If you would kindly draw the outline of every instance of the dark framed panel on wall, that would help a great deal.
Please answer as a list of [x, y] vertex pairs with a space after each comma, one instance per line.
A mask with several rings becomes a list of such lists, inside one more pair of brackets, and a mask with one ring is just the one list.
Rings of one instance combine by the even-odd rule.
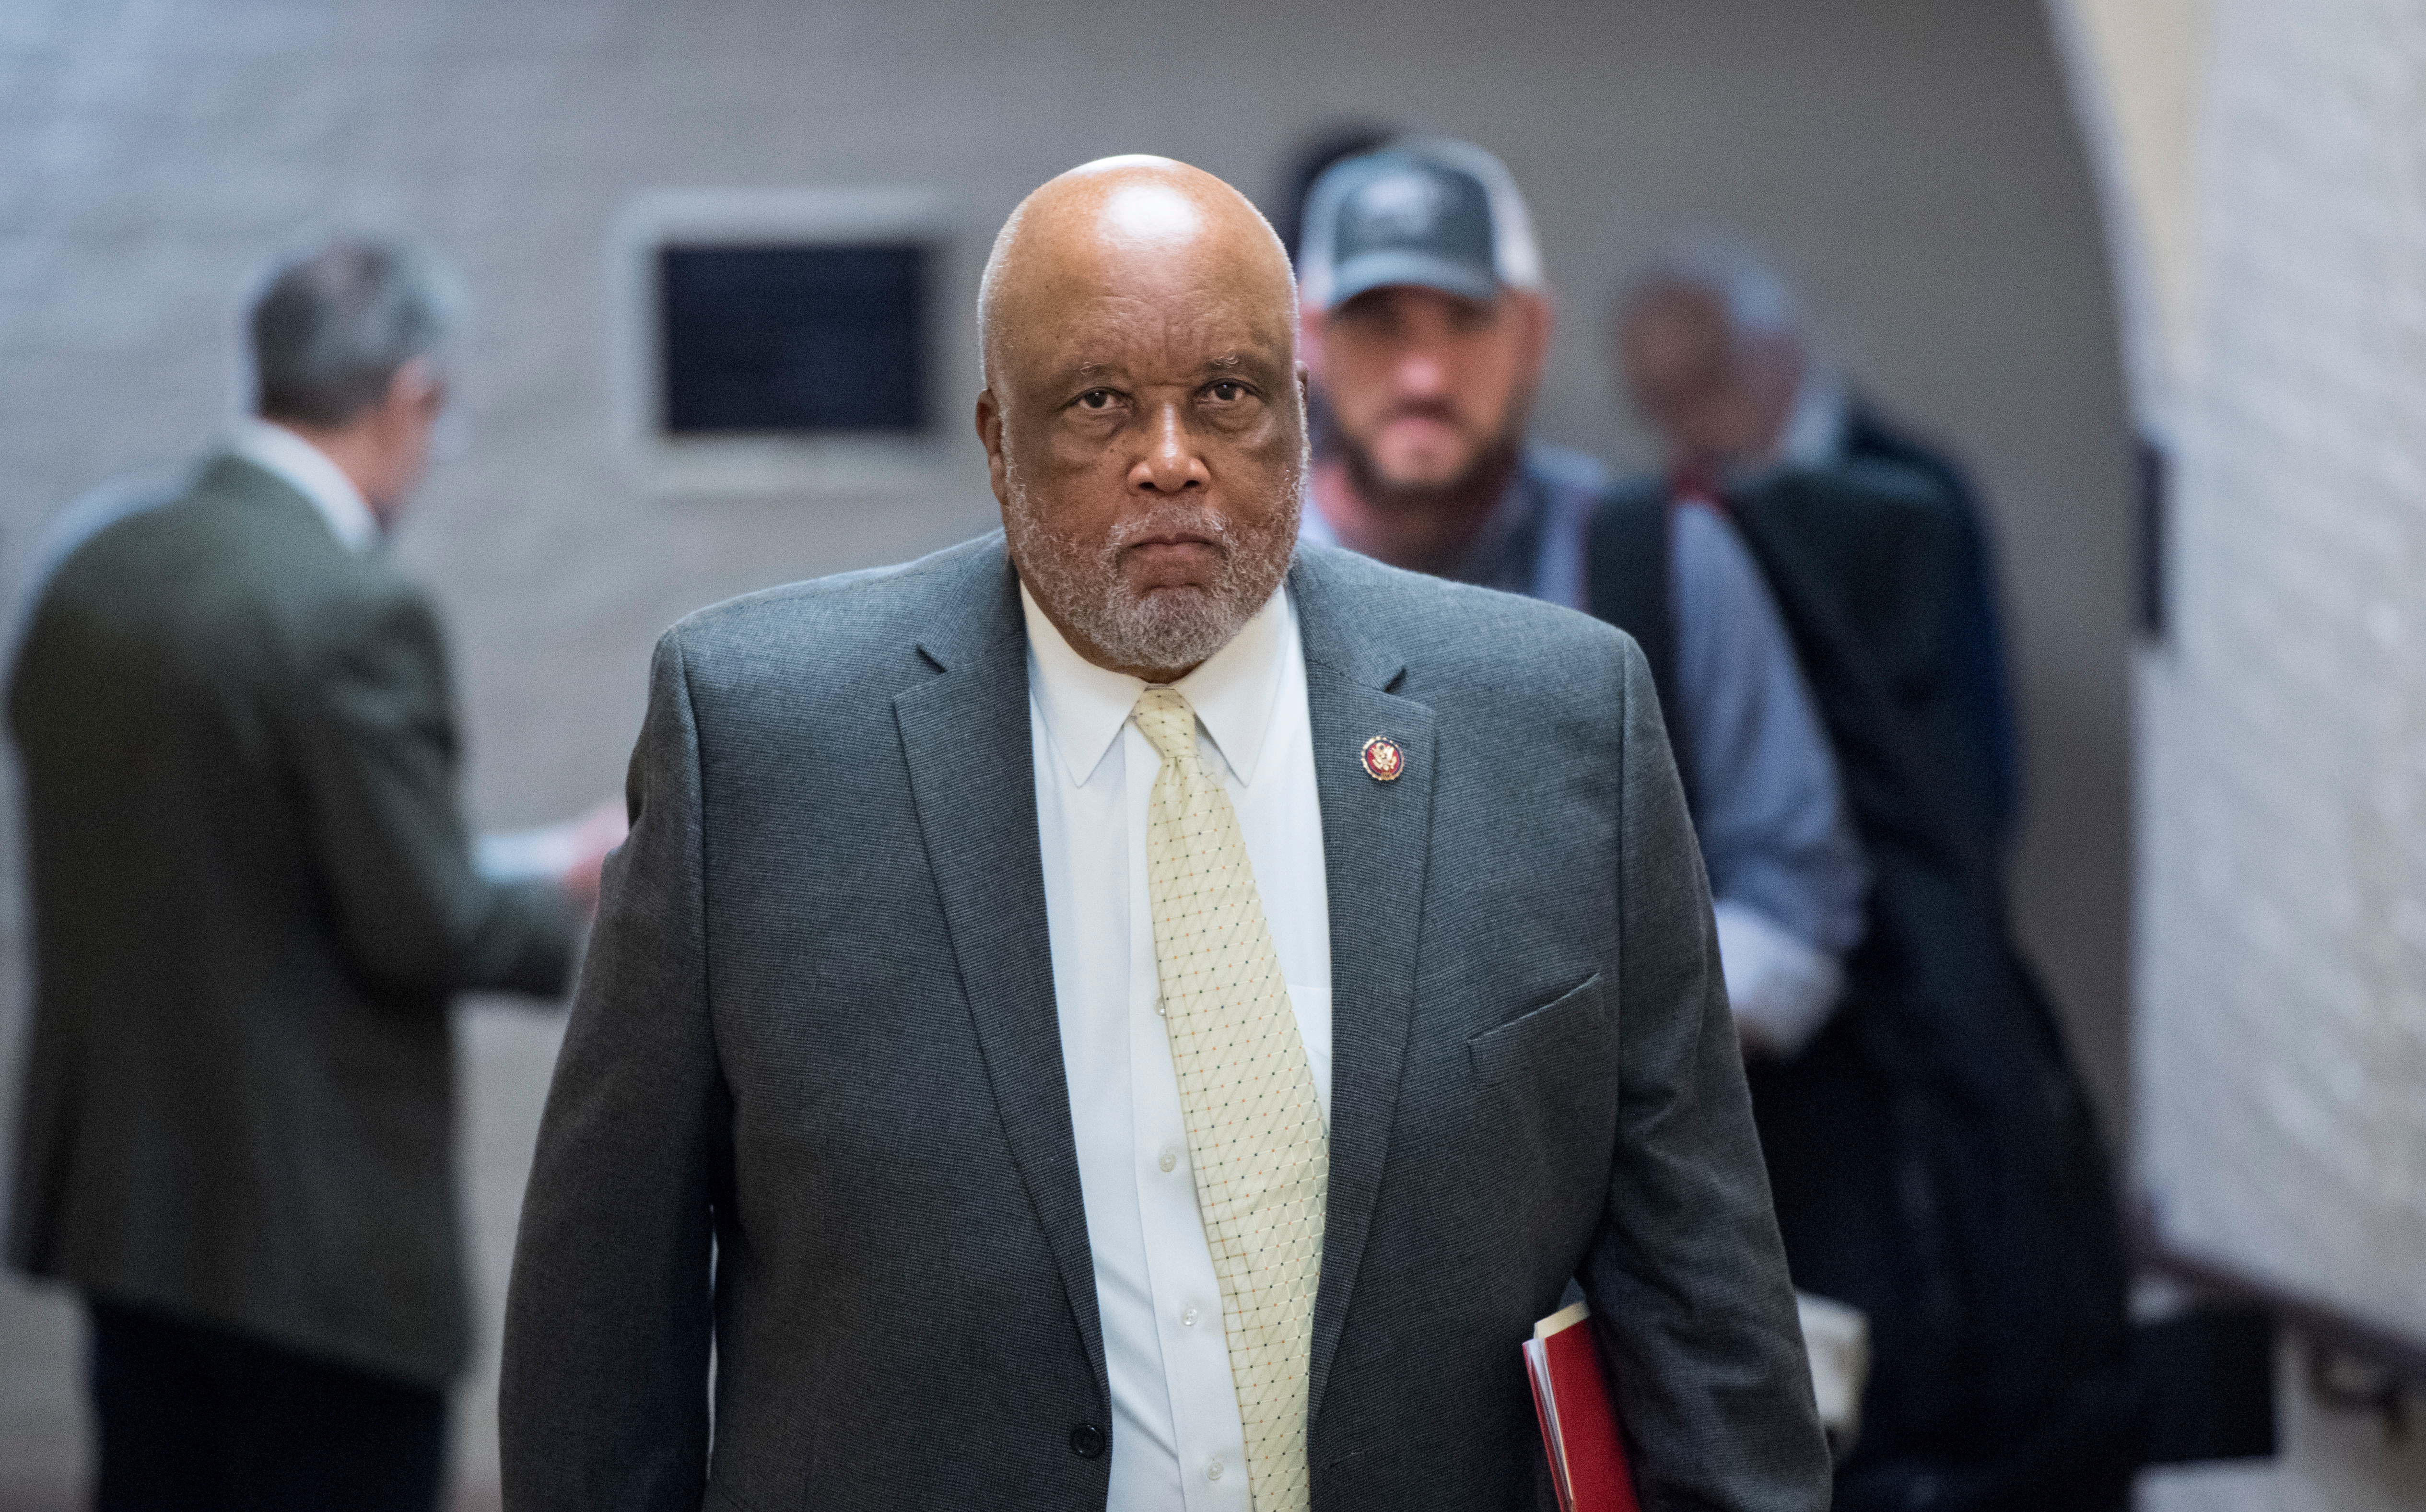
[[911, 187], [658, 190], [636, 197], [616, 219], [609, 252], [615, 284], [615, 420], [623, 448], [650, 488], [665, 493], [879, 492], [929, 480], [944, 445], [937, 382], [948, 352], [942, 321], [952, 227], [942, 196]]

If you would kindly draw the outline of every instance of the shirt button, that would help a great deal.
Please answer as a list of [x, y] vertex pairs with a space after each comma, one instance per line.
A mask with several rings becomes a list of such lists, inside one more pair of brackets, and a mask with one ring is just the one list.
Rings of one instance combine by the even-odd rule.
[[1167, 1008], [1163, 1000], [1158, 998], [1154, 1009], [1159, 1016], [1167, 1016]]
[[1218, 1482], [1221, 1479], [1224, 1472], [1224, 1464], [1220, 1458], [1215, 1458], [1210, 1462], [1205, 1471], [1206, 1478], [1210, 1481]]
[[1174, 1148], [1166, 1148], [1161, 1153], [1157, 1162], [1160, 1170], [1166, 1173], [1173, 1171], [1177, 1162], [1177, 1154]]
[[1180, 1321], [1184, 1326], [1192, 1326], [1196, 1324], [1199, 1314], [1197, 1309], [1191, 1307], [1185, 1309], [1181, 1315]]
[[1092, 1459], [1102, 1455], [1105, 1446], [1105, 1435], [1099, 1427], [1090, 1423], [1082, 1423], [1074, 1426], [1070, 1433], [1069, 1441], [1072, 1452], [1083, 1458]]

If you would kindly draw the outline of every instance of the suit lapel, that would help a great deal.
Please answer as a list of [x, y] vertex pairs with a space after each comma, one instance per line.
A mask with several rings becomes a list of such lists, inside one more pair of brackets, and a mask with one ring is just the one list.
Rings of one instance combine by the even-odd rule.
[[1037, 822], [1025, 647], [1015, 579], [999, 547], [973, 570], [965, 613], [920, 638], [919, 648], [942, 674], [898, 695], [894, 704], [916, 813], [992, 1088], [1014, 1159], [1058, 1263], [1105, 1405], [1109, 1402], [1101, 1329], [1057, 1015]]
[[[920, 638], [920, 649], [941, 674], [894, 699], [918, 821], [1007, 1139], [1063, 1276], [1066, 1297], [1107, 1405], [1104, 1350], [1056, 1010], [1036, 815], [1025, 647], [1014, 577], [996, 552], [982, 584], [973, 579], [964, 616]], [[1305, 654], [1310, 723], [1321, 808], [1332, 957], [1334, 1049], [1330, 1188], [1312, 1350], [1309, 1417], [1318, 1411], [1361, 1266], [1384, 1167], [1412, 1017], [1432, 805], [1434, 715], [1425, 705], [1392, 694], [1404, 662], [1366, 632], [1318, 558], [1302, 554], [1289, 577]], [[1403, 753], [1401, 775], [1386, 783], [1368, 775], [1359, 756], [1373, 736], [1390, 739]]]
[[[1429, 707], [1388, 691], [1403, 674], [1403, 660], [1369, 636], [1318, 556], [1301, 553], [1290, 580], [1303, 642], [1313, 750], [1321, 809], [1332, 958], [1333, 1055], [1329, 1197], [1311, 1359], [1309, 1421], [1318, 1413], [1361, 1265], [1387, 1153], [1412, 1017], [1432, 806], [1434, 717]], [[1367, 742], [1378, 735], [1395, 742], [1404, 756], [1399, 775], [1385, 783], [1367, 773], [1361, 757]]]

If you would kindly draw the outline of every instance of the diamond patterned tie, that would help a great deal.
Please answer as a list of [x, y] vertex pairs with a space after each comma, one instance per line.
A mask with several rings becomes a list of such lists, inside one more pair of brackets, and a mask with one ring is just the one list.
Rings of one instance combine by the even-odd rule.
[[1135, 706], [1134, 721], [1162, 759], [1149, 801], [1147, 858], [1156, 965], [1204, 1228], [1221, 1291], [1224, 1335], [1242, 1422], [1253, 1512], [1303, 1512], [1309, 1503], [1306, 1438], [1313, 1315], [1321, 1261], [1328, 1179], [1327, 1133], [1310, 1067], [1231, 801], [1199, 763], [1193, 710], [1183, 695], [1167, 688], [1149, 688]]

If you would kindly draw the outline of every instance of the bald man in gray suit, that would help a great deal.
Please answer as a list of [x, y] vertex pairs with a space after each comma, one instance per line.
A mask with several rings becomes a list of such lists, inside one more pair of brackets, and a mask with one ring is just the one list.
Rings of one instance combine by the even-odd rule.
[[1624, 635], [1577, 613], [1295, 545], [1307, 456], [1288, 266], [1270, 230], [1227, 185], [1168, 160], [1120, 158], [1072, 171], [1029, 197], [998, 239], [981, 297], [988, 385], [977, 407], [1006, 531], [903, 567], [771, 591], [693, 615], [661, 641], [630, 785], [633, 838], [616, 859], [543, 1127], [515, 1261], [500, 1410], [510, 1508], [1477, 1508], [1552, 1505], [1519, 1346], [1575, 1277], [1592, 1303], [1645, 1508], [1820, 1509], [1829, 1476], [1717, 961], [1707, 892], [1642, 656]]

